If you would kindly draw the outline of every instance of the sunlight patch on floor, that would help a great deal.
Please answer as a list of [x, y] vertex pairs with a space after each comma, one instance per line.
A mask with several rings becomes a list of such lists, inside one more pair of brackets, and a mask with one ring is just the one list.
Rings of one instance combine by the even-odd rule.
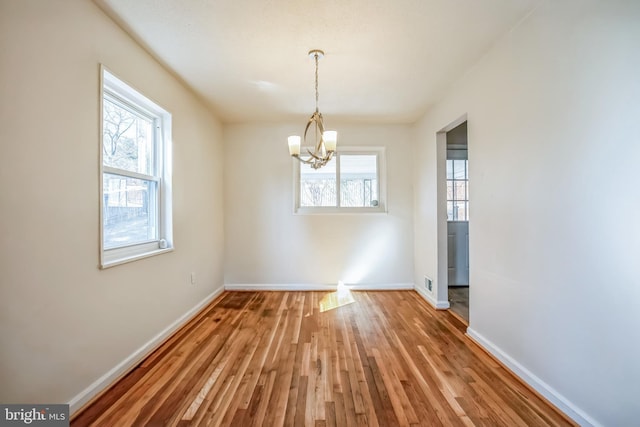
[[350, 304], [355, 302], [350, 290], [341, 283], [343, 282], [339, 282], [338, 286], [337, 291], [330, 293], [326, 294], [319, 302], [320, 312], [324, 312]]

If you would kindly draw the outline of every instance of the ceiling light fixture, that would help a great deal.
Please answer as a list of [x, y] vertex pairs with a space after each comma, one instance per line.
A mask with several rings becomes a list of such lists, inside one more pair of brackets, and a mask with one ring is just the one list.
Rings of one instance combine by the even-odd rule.
[[304, 158], [300, 157], [301, 137], [296, 135], [288, 136], [289, 154], [303, 163], [308, 164], [314, 169], [319, 169], [328, 163], [332, 158], [336, 150], [337, 140], [337, 131], [324, 131], [323, 117], [318, 108], [318, 61], [323, 58], [324, 52], [318, 49], [309, 51], [308, 55], [315, 60], [315, 95], [316, 109], [309, 119], [305, 128], [303, 139], [306, 145], [306, 140], [308, 132], [311, 126], [314, 125], [313, 132], [315, 136], [314, 141], [314, 150], [307, 148], [308, 158]]

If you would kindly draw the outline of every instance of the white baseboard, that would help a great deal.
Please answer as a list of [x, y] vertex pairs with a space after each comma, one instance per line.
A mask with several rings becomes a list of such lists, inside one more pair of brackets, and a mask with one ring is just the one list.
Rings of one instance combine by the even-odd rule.
[[429, 293], [417, 286], [416, 285], [415, 289], [421, 296], [435, 308], [438, 310], [445, 310], [450, 308], [450, 305], [448, 301], [438, 301]]
[[147, 356], [176, 331], [194, 317], [201, 309], [212, 301], [225, 290], [221, 287], [210, 294], [166, 328], [137, 350], [81, 392], [72, 398], [68, 403], [70, 406], [70, 414], [72, 415], [92, 399], [128, 372]]
[[[278, 284], [225, 284], [224, 289], [227, 291], [335, 291], [338, 285], [306, 284], [288, 284], [284, 285]], [[393, 284], [380, 284], [376, 285], [360, 284], [353, 285], [345, 284], [345, 288], [352, 290], [369, 290], [373, 291], [380, 290], [413, 290], [415, 286], [411, 283], [397, 283]]]
[[603, 426], [572, 403], [558, 392], [535, 375], [490, 341], [469, 327], [466, 334], [475, 342], [499, 360], [506, 366], [516, 375], [580, 425], [584, 427], [601, 427]]

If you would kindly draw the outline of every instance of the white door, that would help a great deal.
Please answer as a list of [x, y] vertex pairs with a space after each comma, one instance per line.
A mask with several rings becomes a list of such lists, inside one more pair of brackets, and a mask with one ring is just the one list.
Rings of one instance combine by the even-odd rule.
[[469, 268], [468, 221], [448, 221], [448, 286], [469, 286]]

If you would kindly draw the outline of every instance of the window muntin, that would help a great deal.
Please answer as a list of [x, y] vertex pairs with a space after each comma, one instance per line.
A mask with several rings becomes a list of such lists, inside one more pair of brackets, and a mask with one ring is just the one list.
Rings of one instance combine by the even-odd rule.
[[101, 190], [101, 264], [102, 268], [163, 252], [172, 248], [170, 173], [171, 168], [170, 155], [171, 116], [163, 109], [141, 94], [130, 87], [103, 68], [102, 87]]
[[468, 221], [469, 217], [468, 178], [468, 160], [446, 160], [447, 187], [447, 213], [448, 221]]
[[384, 212], [385, 205], [382, 199], [384, 188], [382, 179], [384, 175], [384, 149], [376, 147], [363, 149], [342, 147], [332, 160], [325, 166], [317, 170], [312, 169], [309, 165], [298, 162], [294, 163], [296, 199], [295, 211], [301, 213], [361, 212]]

